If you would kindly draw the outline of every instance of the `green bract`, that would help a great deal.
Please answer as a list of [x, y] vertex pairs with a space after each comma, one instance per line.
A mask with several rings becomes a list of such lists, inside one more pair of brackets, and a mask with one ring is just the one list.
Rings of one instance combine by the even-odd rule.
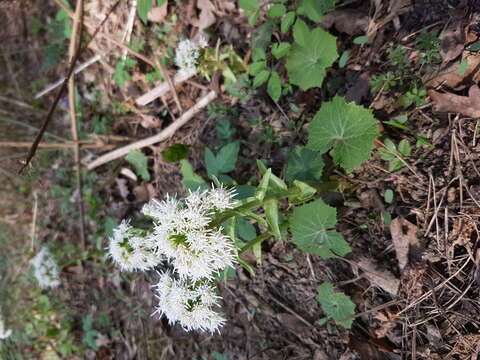
[[290, 82], [298, 86], [304, 90], [314, 87], [321, 87], [326, 73], [326, 69], [332, 65], [338, 58], [338, 54], [336, 44], [336, 38], [319, 27], [311, 31], [302, 20], [297, 20], [293, 30], [294, 40], [290, 53], [287, 58], [286, 66]]
[[335, 292], [331, 283], [325, 282], [319, 286], [317, 290], [318, 292], [317, 299], [328, 318], [334, 320], [337, 324], [350, 329], [353, 321], [352, 317], [355, 313], [355, 305], [347, 295], [339, 292]]
[[303, 251], [320, 256], [325, 259], [333, 257], [336, 255], [342, 256], [347, 254], [352, 250], [341, 234], [334, 229], [337, 221], [336, 216], [336, 209], [327, 205], [322, 200], [318, 199], [310, 203], [295, 208], [290, 219], [290, 223], [292, 234], [292, 241]]
[[352, 103], [348, 103], [341, 97], [336, 96], [331, 102], [324, 103], [309, 126], [309, 138], [307, 147], [324, 153], [331, 149], [334, 163], [341, 166], [348, 172], [350, 172], [359, 167], [362, 163], [370, 158], [370, 153], [374, 146], [375, 139], [379, 136], [379, 132], [377, 128], [377, 122], [370, 110]]

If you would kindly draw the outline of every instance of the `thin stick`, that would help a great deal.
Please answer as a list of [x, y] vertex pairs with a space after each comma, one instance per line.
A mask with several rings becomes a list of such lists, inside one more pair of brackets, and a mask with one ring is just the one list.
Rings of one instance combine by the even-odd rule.
[[[43, 142], [38, 144], [38, 148], [50, 148], [67, 149], [75, 147], [77, 143], [71, 141], [66, 141], [64, 142], [57, 142], [47, 143]], [[81, 141], [77, 144], [82, 148], [87, 149], [108, 149], [113, 147], [113, 145], [106, 145], [101, 143], [97, 143], [90, 141]], [[32, 147], [32, 142], [6, 142], [0, 141], [0, 147], [28, 148]]]
[[[36, 94], [34, 98], [38, 99], [50, 92], [61, 85], [65, 80], [65, 77], [62, 77], [62, 78], [46, 87], [45, 89]], [[101, 55], [96, 55], [91, 58], [85, 62], [79, 65], [75, 68], [74, 73], [75, 75], [79, 73], [85, 69], [86, 68], [95, 63], [101, 59]]]
[[[82, 192], [82, 179], [80, 159], [80, 148], [78, 142], [78, 136], [77, 119], [75, 103], [75, 77], [71, 76], [68, 81], [68, 93], [69, 111], [71, 123], [71, 130], [72, 138], [75, 144], [73, 148], [74, 158], [74, 163], [76, 171], [76, 189], [78, 197], [79, 220], [80, 236], [80, 246], [83, 251], [85, 248], [85, 216]], [[73, 29], [69, 49], [69, 61], [72, 62], [76, 54], [80, 51], [83, 31], [83, 0], [77, 0], [75, 15], [73, 23]]]
[[[144, 106], [150, 103], [170, 90], [171, 88], [168, 82], [166, 81], [154, 88], [149, 91], [136, 99], [136, 104], [140, 106]], [[174, 85], [180, 84], [185, 81], [193, 77], [194, 73], [177, 73], [173, 80]]]
[[9, 98], [4, 96], [0, 96], [0, 101], [10, 103], [19, 107], [24, 108], [29, 110], [33, 110], [33, 107], [30, 105], [22, 101], [14, 99]]
[[181, 117], [159, 133], [150, 137], [133, 143], [100, 156], [99, 158], [91, 162], [87, 165], [87, 169], [91, 170], [99, 166], [126, 155], [130, 150], [137, 150], [147, 146], [149, 146], [167, 139], [174, 135], [176, 131], [184, 125], [200, 111], [215, 99], [217, 98], [217, 94], [213, 91], [212, 91], [202, 98], [192, 107], [184, 113]]

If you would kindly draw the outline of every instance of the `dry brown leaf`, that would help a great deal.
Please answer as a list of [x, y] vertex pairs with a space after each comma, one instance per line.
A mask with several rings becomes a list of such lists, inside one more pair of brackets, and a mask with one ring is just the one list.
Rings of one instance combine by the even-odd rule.
[[209, 27], [213, 25], [216, 21], [215, 10], [215, 6], [208, 0], [197, 0], [197, 7], [200, 11], [199, 19], [192, 19], [191, 23], [196, 27], [198, 27], [200, 31]]
[[468, 96], [464, 96], [448, 93], [441, 93], [432, 89], [428, 93], [431, 100], [434, 102], [436, 111], [440, 112], [457, 113], [474, 118], [480, 117], [480, 88], [476, 85], [472, 85], [469, 90]]
[[451, 22], [448, 26], [443, 32], [441, 36], [441, 47], [440, 54], [442, 58], [444, 63], [448, 63], [456, 58], [463, 52], [465, 44], [466, 37], [465, 36], [465, 29], [466, 23], [465, 18], [459, 18]]
[[381, 310], [376, 313], [374, 317], [380, 322], [380, 327], [374, 330], [375, 336], [378, 338], [382, 338], [386, 337], [389, 332], [396, 326], [398, 318], [397, 314], [388, 310]]
[[368, 27], [369, 21], [368, 15], [364, 13], [357, 10], [350, 10], [341, 10], [333, 11], [325, 15], [322, 23], [322, 27], [327, 28], [335, 27], [337, 31], [353, 36], [363, 34], [365, 34]]
[[165, 1], [163, 5], [159, 7], [155, 7], [151, 9], [151, 10], [148, 14], [148, 20], [152, 22], [159, 23], [163, 22], [168, 13], [168, 1]]
[[393, 243], [395, 249], [397, 258], [399, 265], [400, 270], [403, 270], [409, 262], [409, 258], [414, 255], [414, 251], [420, 247], [420, 243], [416, 235], [418, 230], [417, 226], [413, 224], [401, 216], [400, 216], [391, 221], [390, 229]]
[[476, 54], [472, 55], [464, 55], [462, 59], [468, 61], [467, 70], [462, 74], [459, 73], [460, 61], [456, 62], [439, 73], [435, 73], [432, 77], [427, 78], [424, 82], [426, 86], [435, 88], [439, 86], [444, 86], [455, 89], [461, 89], [466, 86], [461, 83], [478, 82], [480, 79], [480, 72], [478, 71], [480, 67], [480, 54]]
[[394, 296], [398, 294], [400, 284], [400, 280], [396, 278], [393, 274], [386, 270], [384, 271], [378, 270], [374, 264], [370, 259], [364, 258], [360, 258], [358, 262], [358, 266], [364, 271], [364, 277], [368, 279], [371, 285], [376, 286], [380, 288]]

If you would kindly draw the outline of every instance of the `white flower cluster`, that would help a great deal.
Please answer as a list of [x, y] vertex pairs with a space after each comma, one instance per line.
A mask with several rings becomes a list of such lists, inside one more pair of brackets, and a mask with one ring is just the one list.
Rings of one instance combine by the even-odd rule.
[[165, 315], [171, 324], [178, 321], [185, 330], [204, 330], [215, 331], [224, 324], [225, 320], [211, 308], [218, 306], [219, 297], [215, 295], [215, 288], [211, 285], [216, 273], [234, 265], [237, 254], [232, 240], [222, 233], [222, 227], [214, 228], [211, 223], [215, 214], [234, 207], [233, 192], [222, 188], [192, 192], [182, 201], [169, 196], [163, 201], [153, 200], [143, 207], [142, 212], [153, 221], [153, 228], [151, 232], [136, 229], [124, 221], [115, 230], [109, 246], [109, 256], [125, 271], [138, 270], [145, 271], [155, 267], [165, 260], [172, 266], [174, 272], [164, 272], [155, 288], [160, 300], [156, 312]]
[[198, 64], [198, 59], [200, 55], [200, 49], [209, 46], [205, 39], [201, 37], [198, 41], [192, 41], [188, 39], [183, 40], [178, 43], [176, 50], [176, 55], [175, 59], [176, 65], [180, 68], [179, 73], [181, 75], [192, 74], [196, 73], [196, 69]]
[[12, 330], [10, 329], [7, 330], [6, 331], [4, 322], [1, 316], [0, 317], [0, 340], [2, 340], [6, 339], [12, 334]]
[[57, 263], [50, 253], [47, 247], [44, 246], [30, 262], [34, 270], [34, 275], [41, 287], [46, 288], [52, 288], [56, 287], [60, 284], [59, 275], [59, 269]]
[[160, 279], [155, 288], [158, 294], [159, 302], [155, 312], [161, 315], [165, 314], [170, 324], [173, 325], [178, 321], [186, 331], [194, 330], [215, 331], [225, 323], [225, 319], [213, 310], [212, 307], [217, 307], [221, 298], [215, 294], [215, 288], [211, 285], [205, 282], [195, 284], [188, 280], [175, 280], [168, 271], [160, 275]]

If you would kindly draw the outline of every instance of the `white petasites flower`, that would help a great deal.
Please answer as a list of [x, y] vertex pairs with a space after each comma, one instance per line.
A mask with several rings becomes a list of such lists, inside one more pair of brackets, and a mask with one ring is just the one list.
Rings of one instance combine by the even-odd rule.
[[233, 265], [236, 257], [236, 251], [231, 238], [221, 233], [221, 228], [211, 228], [210, 224], [216, 212], [233, 207], [232, 192], [222, 188], [206, 191], [198, 191], [192, 192], [181, 202], [168, 197], [165, 201], [152, 201], [143, 207], [143, 213], [154, 220], [154, 231], [151, 237], [152, 244], [159, 254], [164, 255], [172, 264], [175, 270], [181, 278], [190, 278], [196, 280], [203, 278], [212, 278], [215, 273]]
[[159, 264], [163, 259], [153, 247], [151, 237], [147, 235], [143, 236], [138, 234], [138, 230], [134, 229], [128, 222], [124, 221], [113, 231], [113, 236], [110, 240], [108, 249], [109, 251], [109, 255], [119, 266], [122, 270], [127, 271], [141, 270], [144, 271], [152, 268]]
[[47, 247], [45, 245], [30, 262], [34, 270], [34, 276], [42, 288], [52, 288], [56, 287], [60, 284], [59, 277], [59, 268], [57, 263], [50, 253]]
[[218, 307], [221, 297], [216, 295], [214, 286], [205, 281], [201, 282], [193, 282], [189, 280], [175, 280], [169, 272], [161, 273], [159, 283], [154, 286], [159, 302], [155, 312], [166, 316], [170, 324], [173, 325], [177, 322], [187, 331], [198, 330], [213, 332], [217, 331], [225, 324], [225, 319], [218, 313], [212, 309]]
[[187, 74], [193, 74], [197, 72], [198, 59], [200, 55], [200, 49], [208, 45], [206, 41], [202, 37], [199, 41], [195, 42], [188, 39], [183, 40], [178, 43], [176, 50], [176, 55], [175, 60], [176, 64], [180, 69], [179, 73], [184, 75]]
[[12, 335], [12, 330], [10, 329], [5, 329], [5, 326], [3, 318], [0, 315], [0, 340], [3, 340], [7, 338]]

